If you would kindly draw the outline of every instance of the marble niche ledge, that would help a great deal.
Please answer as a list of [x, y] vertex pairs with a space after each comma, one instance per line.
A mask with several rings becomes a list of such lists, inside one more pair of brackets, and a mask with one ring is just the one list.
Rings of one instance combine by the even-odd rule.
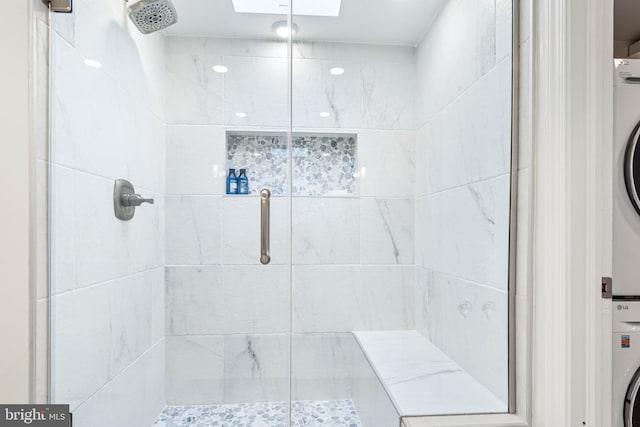
[[353, 333], [364, 354], [381, 382], [397, 411], [401, 417], [440, 415], [503, 413], [508, 411], [508, 404], [500, 400], [428, 340], [415, 330], [398, 330], [394, 331], [354, 331]]

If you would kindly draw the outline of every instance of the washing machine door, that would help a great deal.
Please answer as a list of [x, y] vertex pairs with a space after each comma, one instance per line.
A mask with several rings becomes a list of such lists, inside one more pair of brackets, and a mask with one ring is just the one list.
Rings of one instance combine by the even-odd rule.
[[624, 163], [624, 175], [626, 188], [630, 199], [636, 211], [640, 215], [640, 123], [638, 123], [629, 138], [625, 152]]
[[625, 397], [624, 412], [624, 427], [640, 427], [640, 368], [635, 373], [632, 378]]

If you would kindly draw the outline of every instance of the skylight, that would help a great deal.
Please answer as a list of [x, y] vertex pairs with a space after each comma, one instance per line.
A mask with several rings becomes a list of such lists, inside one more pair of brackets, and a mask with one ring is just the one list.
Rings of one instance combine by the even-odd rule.
[[[270, 14], [281, 15], [287, 15], [289, 7], [289, 0], [232, 0], [235, 12], [240, 13]], [[320, 16], [335, 17], [339, 16], [340, 8], [342, 0], [295, 0], [293, 4], [293, 15]]]

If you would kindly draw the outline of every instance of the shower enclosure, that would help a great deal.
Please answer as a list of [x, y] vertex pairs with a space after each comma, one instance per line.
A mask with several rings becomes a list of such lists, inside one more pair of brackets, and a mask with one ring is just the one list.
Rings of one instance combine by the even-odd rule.
[[[513, 411], [511, 319], [513, 161], [512, 138], [513, 11], [512, 0], [325, 0], [321, 1], [173, 0], [177, 23], [143, 35], [126, 12], [134, 0], [85, 0], [75, 2], [72, 14], [50, 13], [50, 142], [49, 153], [50, 401], [71, 404], [75, 426], [107, 427], [240, 425], [245, 426], [400, 426], [401, 418], [448, 414], [497, 413]], [[137, 206], [132, 219], [117, 218], [114, 211], [114, 183], [124, 178], [141, 197], [155, 201]], [[226, 194], [229, 169], [246, 170], [249, 194]]]

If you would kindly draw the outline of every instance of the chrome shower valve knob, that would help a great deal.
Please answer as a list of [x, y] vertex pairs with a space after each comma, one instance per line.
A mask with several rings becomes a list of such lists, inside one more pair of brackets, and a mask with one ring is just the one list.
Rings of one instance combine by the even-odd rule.
[[147, 203], [154, 204], [154, 199], [144, 199], [141, 195], [137, 194], [123, 194], [121, 197], [121, 202], [123, 206], [129, 207], [131, 206], [135, 207], [139, 206], [143, 203]]
[[144, 203], [154, 204], [154, 199], [142, 197], [140, 194], [136, 194], [133, 186], [129, 181], [122, 179], [115, 180], [113, 196], [115, 216], [119, 219], [125, 221], [132, 219], [135, 213], [135, 208]]

